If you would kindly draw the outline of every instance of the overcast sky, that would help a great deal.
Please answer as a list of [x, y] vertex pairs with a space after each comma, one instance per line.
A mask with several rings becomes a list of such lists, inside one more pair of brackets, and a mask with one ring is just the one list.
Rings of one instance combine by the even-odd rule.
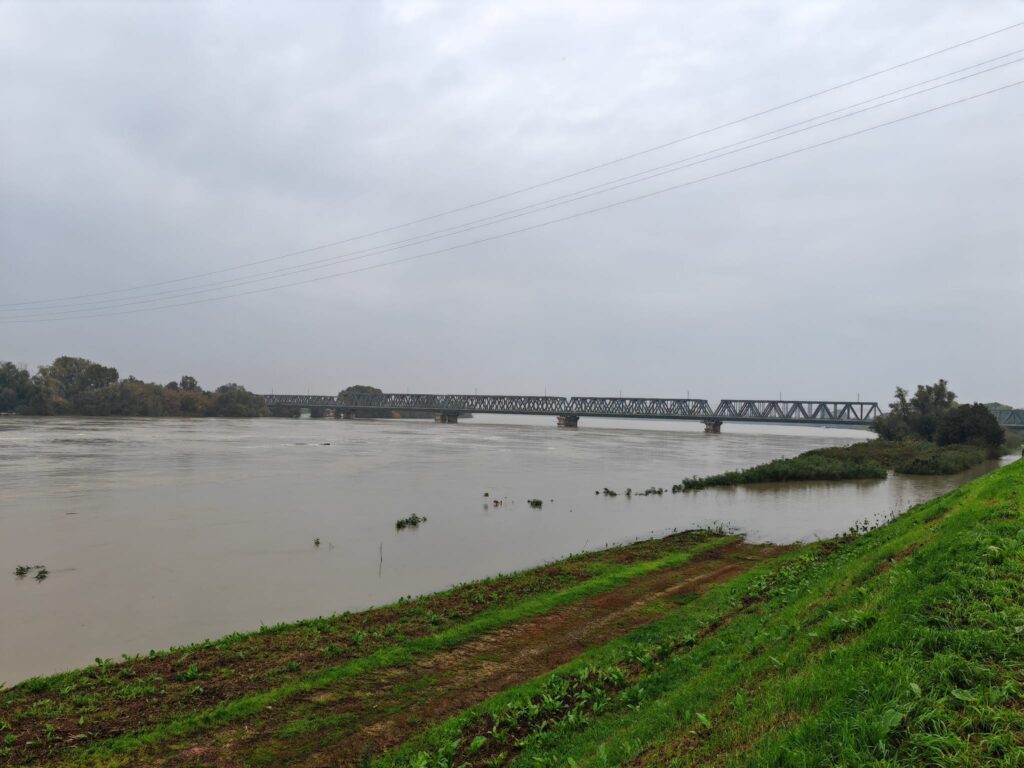
[[[1024, 4], [1013, 0], [793, 2], [465, 2], [237, 3], [0, 2], [0, 320], [0, 338], [0, 358], [35, 366], [62, 354], [90, 357], [147, 380], [167, 381], [191, 373], [207, 388], [235, 380], [257, 391], [330, 393], [357, 382], [392, 390], [677, 396], [890, 399], [893, 388], [947, 378], [961, 399], [1024, 402], [1024, 139], [1024, 85], [778, 159], [767, 159], [1023, 79], [1024, 34], [1017, 28], [694, 139], [680, 139], [1024, 20]], [[928, 80], [959, 70], [976, 76], [833, 122], [751, 148], [737, 143]], [[661, 176], [582, 199], [562, 196], [708, 152]], [[297, 255], [288, 253], [358, 237], [541, 184], [535, 189], [407, 227]], [[670, 142], [670, 146], [551, 184], [545, 182]], [[631, 202], [625, 200], [689, 182], [686, 186]], [[529, 231], [473, 244], [527, 226]]]

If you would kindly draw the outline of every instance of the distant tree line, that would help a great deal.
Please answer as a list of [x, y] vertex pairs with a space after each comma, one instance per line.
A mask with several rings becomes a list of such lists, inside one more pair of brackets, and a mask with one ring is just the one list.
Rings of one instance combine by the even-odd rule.
[[913, 397], [902, 387], [896, 388], [895, 401], [890, 404], [890, 412], [875, 418], [872, 428], [882, 439], [895, 441], [909, 439], [924, 440], [940, 446], [955, 445], [970, 445], [983, 449], [989, 458], [998, 457], [1010, 437], [987, 407], [981, 403], [958, 404], [946, 381], [941, 378], [935, 385], [918, 385]]
[[165, 385], [143, 382], [131, 376], [122, 380], [116, 368], [105, 366], [83, 358], [64, 356], [56, 358], [51, 365], [40, 367], [35, 375], [10, 362], [0, 363], [0, 411], [29, 415], [144, 416], [249, 417], [267, 415], [267, 410], [262, 399], [235, 383], [225, 384], [212, 391], [203, 390], [194, 377], [184, 376]]

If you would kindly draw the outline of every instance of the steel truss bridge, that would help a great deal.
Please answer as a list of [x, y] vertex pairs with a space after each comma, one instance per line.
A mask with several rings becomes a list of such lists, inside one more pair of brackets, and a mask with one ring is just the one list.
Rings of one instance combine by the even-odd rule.
[[1008, 429], [1019, 431], [1024, 431], [1024, 409], [1002, 409], [992, 408], [991, 411], [1001, 425]]
[[829, 426], [867, 426], [882, 412], [875, 402], [790, 400], [722, 400], [715, 406], [703, 399], [608, 397], [571, 397], [507, 395], [377, 394], [359, 393], [341, 397], [309, 395], [262, 395], [267, 407], [323, 409], [348, 418], [385, 412], [404, 414], [432, 414], [437, 422], [455, 423], [462, 414], [505, 414], [554, 416], [560, 426], [575, 427], [581, 417], [686, 420], [703, 422], [708, 432], [719, 432], [724, 422], [777, 423]]

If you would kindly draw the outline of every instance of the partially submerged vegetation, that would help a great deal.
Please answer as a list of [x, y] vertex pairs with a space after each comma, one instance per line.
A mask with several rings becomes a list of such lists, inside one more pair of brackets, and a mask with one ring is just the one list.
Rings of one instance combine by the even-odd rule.
[[690, 533], [566, 559], [537, 569], [362, 613], [313, 620], [23, 683], [0, 693], [0, 757], [15, 765], [231, 765], [526, 766], [887, 765], [1008, 766], [1024, 764], [1024, 606], [1024, 463], [1017, 461], [878, 528], [796, 548], [758, 547], [709, 533]]
[[415, 513], [407, 517], [397, 520], [395, 525], [397, 530], [402, 530], [406, 528], [417, 528], [422, 523], [426, 522], [428, 519]]
[[848, 446], [812, 450], [788, 459], [779, 459], [747, 469], [732, 471], [701, 478], [697, 477], [686, 479], [671, 488], [674, 493], [718, 486], [731, 486], [740, 484], [795, 481], [878, 480], [885, 479], [888, 470], [906, 474], [937, 475], [959, 473], [987, 460], [986, 452], [974, 446], [962, 445], [938, 446], [918, 440], [889, 441], [877, 439]]
[[37, 581], [43, 581], [49, 576], [49, 572], [45, 565], [34, 565], [30, 566], [22, 565], [17, 565], [13, 573], [19, 580], [23, 579], [29, 574], [34, 572], [33, 578]]
[[747, 469], [731, 471], [710, 476], [685, 479], [671, 488], [673, 493], [696, 490], [719, 486], [729, 486], [750, 483], [820, 480], [883, 479], [887, 476], [886, 468], [872, 460], [860, 461], [823, 456], [813, 451], [788, 459], [779, 459]]

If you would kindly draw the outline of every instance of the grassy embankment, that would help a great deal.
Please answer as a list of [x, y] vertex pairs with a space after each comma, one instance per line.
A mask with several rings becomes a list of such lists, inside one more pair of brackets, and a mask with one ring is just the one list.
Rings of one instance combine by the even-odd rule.
[[964, 471], [985, 461], [987, 457], [984, 449], [967, 445], [938, 446], [924, 441], [914, 440], [892, 441], [877, 439], [842, 447], [816, 449], [788, 459], [779, 459], [747, 469], [727, 472], [711, 476], [687, 478], [672, 488], [673, 492], [696, 490], [710, 487], [769, 482], [824, 480], [884, 479], [890, 469], [901, 474], [934, 475], [952, 474]]
[[[530, 765], [745, 765], [1024, 766], [1024, 461], [1004, 467], [872, 531], [786, 550], [759, 548], [720, 536], [680, 536], [567, 561], [500, 581], [498, 605], [478, 606], [491, 586], [474, 585], [374, 612], [313, 622], [22, 684], [0, 695], [8, 763], [111, 765], [303, 765], [372, 763], [379, 766]], [[320, 632], [345, 632], [407, 617], [420, 627], [424, 610], [437, 611], [441, 626], [375, 638], [376, 648], [346, 648], [352, 658], [325, 662]], [[182, 676], [201, 687], [226, 677], [238, 681], [214, 700], [189, 701]], [[287, 672], [288, 648], [307, 648], [300, 671]], [[158, 673], [157, 691], [137, 691]], [[445, 600], [461, 607], [443, 614]], [[251, 654], [266, 662], [246, 667]]]

